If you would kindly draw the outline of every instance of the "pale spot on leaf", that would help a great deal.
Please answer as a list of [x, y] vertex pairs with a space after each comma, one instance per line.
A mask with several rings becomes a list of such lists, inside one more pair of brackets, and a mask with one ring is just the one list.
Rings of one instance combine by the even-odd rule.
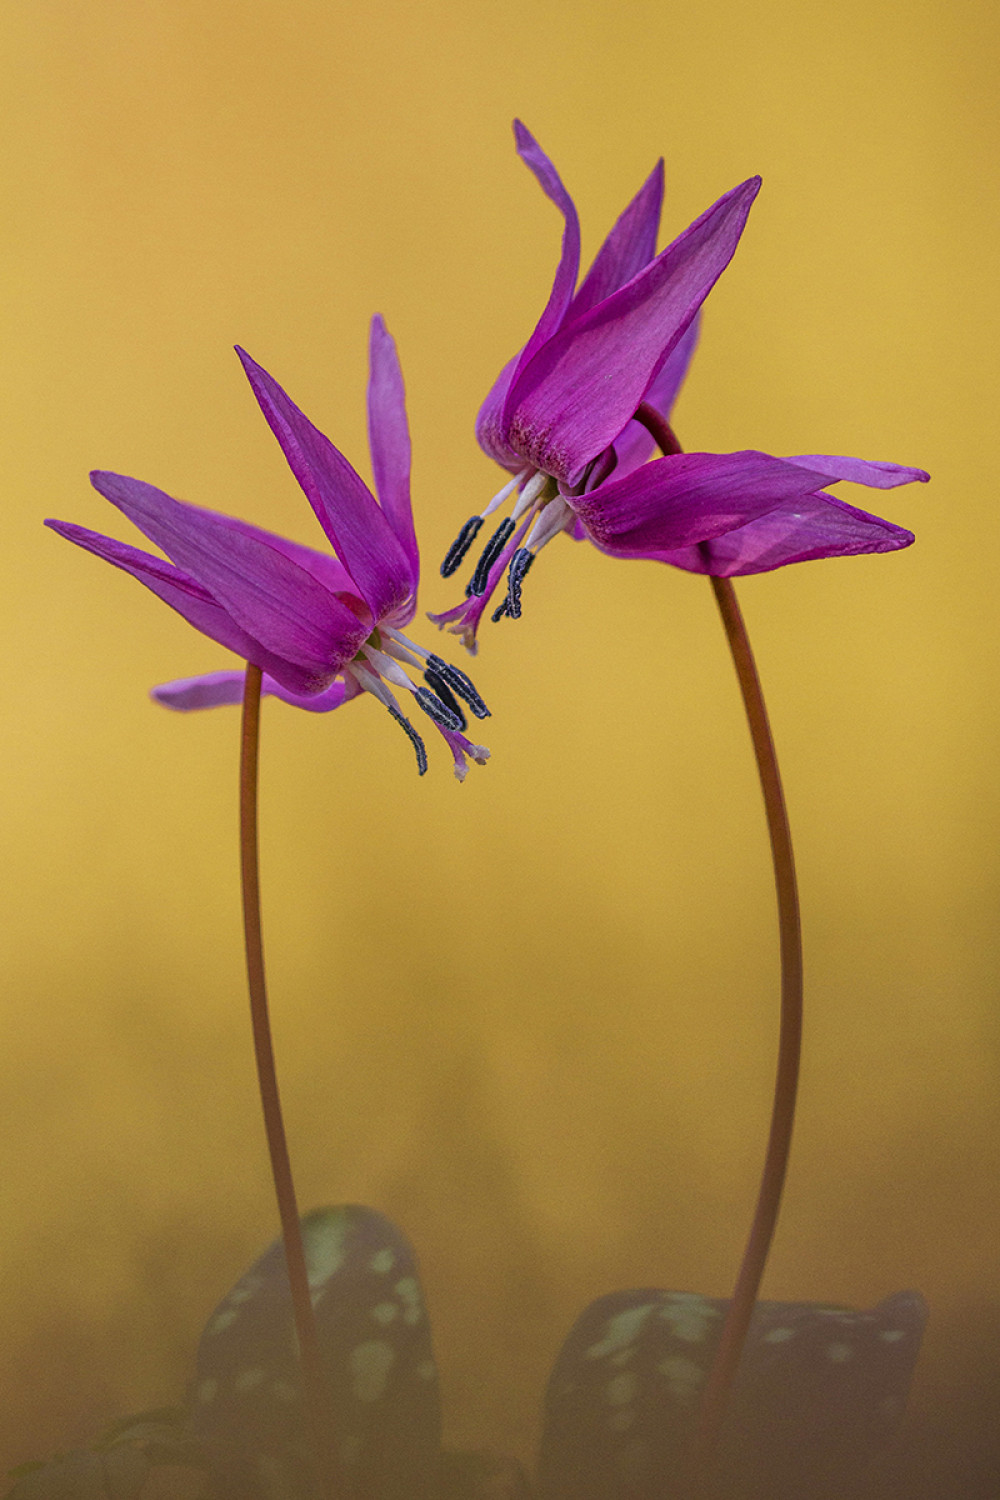
[[654, 1304], [646, 1304], [638, 1307], [629, 1309], [611, 1317], [608, 1321], [604, 1338], [587, 1349], [586, 1358], [595, 1359], [610, 1355], [633, 1343], [636, 1337], [653, 1309]]
[[637, 1378], [634, 1372], [625, 1372], [611, 1379], [606, 1388], [605, 1393], [608, 1403], [615, 1406], [627, 1406], [635, 1397], [637, 1386]]
[[422, 1311], [419, 1287], [415, 1279], [411, 1277], [404, 1277], [396, 1283], [394, 1289], [404, 1306], [403, 1319], [406, 1324], [412, 1326], [420, 1321]]
[[665, 1376], [670, 1394], [678, 1401], [685, 1402], [692, 1398], [704, 1379], [704, 1372], [694, 1361], [684, 1356], [673, 1356], [661, 1361], [657, 1368]]
[[323, 1287], [340, 1268], [344, 1261], [346, 1252], [347, 1222], [346, 1217], [341, 1210], [333, 1210], [305, 1219], [302, 1226], [305, 1255], [307, 1265], [309, 1286], [314, 1291]]
[[352, 1389], [355, 1396], [360, 1402], [369, 1403], [376, 1401], [384, 1394], [387, 1385], [389, 1373], [395, 1360], [395, 1352], [391, 1345], [382, 1340], [371, 1340], [361, 1344], [351, 1352], [350, 1363], [352, 1374]]
[[221, 1311], [211, 1320], [205, 1332], [211, 1335], [222, 1333], [236, 1321], [238, 1314], [237, 1309], [229, 1308]]
[[710, 1320], [721, 1318], [722, 1314], [703, 1297], [697, 1294], [674, 1293], [668, 1302], [659, 1308], [659, 1316], [668, 1323], [674, 1336], [683, 1342], [698, 1343], [706, 1340]]

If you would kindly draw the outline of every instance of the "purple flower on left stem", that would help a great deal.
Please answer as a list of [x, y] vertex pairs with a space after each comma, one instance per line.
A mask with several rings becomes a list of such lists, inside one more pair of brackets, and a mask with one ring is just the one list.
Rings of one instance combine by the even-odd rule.
[[[145, 482], [98, 470], [90, 475], [95, 488], [123, 512], [170, 561], [68, 522], [46, 521], [58, 533], [137, 578], [198, 630], [262, 670], [262, 692], [311, 711], [326, 712], [366, 692], [383, 704], [412, 740], [421, 775], [427, 764], [424, 742], [400, 707], [394, 689], [410, 693], [449, 744], [460, 781], [471, 759], [482, 765], [490, 752], [465, 738], [466, 709], [480, 719], [488, 716], [486, 705], [466, 675], [402, 634], [416, 612], [419, 560], [410, 499], [410, 445], [402, 377], [394, 344], [379, 316], [371, 324], [368, 429], [377, 501], [346, 459], [302, 413], [272, 377], [241, 350], [237, 350], [257, 401], [336, 554], [322, 553], [232, 517], [178, 501]], [[154, 687], [152, 697], [169, 707], [186, 711], [242, 701], [244, 672], [230, 669]]]

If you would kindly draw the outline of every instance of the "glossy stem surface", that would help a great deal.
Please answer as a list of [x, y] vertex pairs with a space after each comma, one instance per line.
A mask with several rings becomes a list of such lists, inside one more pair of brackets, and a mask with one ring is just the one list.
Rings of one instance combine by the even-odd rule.
[[263, 951], [258, 856], [258, 779], [261, 670], [248, 662], [246, 668], [242, 720], [240, 774], [240, 835], [242, 890], [247, 970], [254, 1048], [262, 1108], [290, 1284], [294, 1323], [298, 1343], [303, 1393], [320, 1487], [325, 1500], [334, 1500], [341, 1490], [331, 1447], [332, 1427], [312, 1305], [300, 1222], [282, 1114], [269, 1016]]
[[[691, 1488], [696, 1495], [707, 1487], [728, 1397], [737, 1371], [778, 1218], [793, 1131], [801, 1052], [803, 1012], [803, 969], [800, 912], [790, 828], [776, 753], [761, 686], [744, 621], [730, 579], [709, 577], [722, 620], [741, 692], [760, 778], [771, 848], [778, 909], [781, 971], [781, 997], [778, 1054], [769, 1136], [755, 1212], [715, 1359], [702, 1396], [690, 1458]], [[645, 403], [636, 413], [665, 455], [682, 451], [670, 425]]]

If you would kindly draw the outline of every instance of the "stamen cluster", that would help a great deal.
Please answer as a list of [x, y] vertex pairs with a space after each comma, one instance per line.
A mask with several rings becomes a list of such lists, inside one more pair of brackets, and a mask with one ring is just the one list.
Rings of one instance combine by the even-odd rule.
[[[427, 770], [426, 749], [422, 738], [400, 708], [389, 684], [411, 693], [420, 709], [443, 731], [459, 736], [469, 727], [462, 701], [474, 716], [481, 719], [491, 716], [487, 706], [467, 675], [392, 628], [385, 626], [373, 632], [344, 672], [345, 678], [355, 683], [358, 691], [368, 691], [380, 701], [407, 735], [414, 747], [420, 775]], [[489, 753], [482, 747], [469, 745], [467, 751], [471, 758], [483, 764]], [[421, 670], [426, 686], [418, 686], [403, 669], [403, 665]]]
[[490, 537], [479, 558], [465, 592], [467, 600], [488, 597], [495, 587], [497, 577], [508, 571], [507, 595], [493, 613], [494, 623], [506, 615], [517, 619], [521, 613], [521, 583], [541, 548], [572, 520], [572, 509], [558, 494], [554, 480], [542, 472], [525, 467], [495, 495], [480, 514], [469, 519], [448, 551], [440, 569], [442, 577], [449, 577], [458, 569], [479, 533], [485, 520], [517, 490], [517, 497], [511, 515], [503, 520]]

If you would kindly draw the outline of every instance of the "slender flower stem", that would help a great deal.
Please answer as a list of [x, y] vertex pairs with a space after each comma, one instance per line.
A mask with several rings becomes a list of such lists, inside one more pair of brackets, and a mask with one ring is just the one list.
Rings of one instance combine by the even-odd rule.
[[[705, 1491], [729, 1395], [738, 1367], [776, 1226], [789, 1156], [794, 1121], [801, 1050], [803, 1007], [803, 970], [800, 914], [791, 835], [776, 753], [760, 682], [743, 618], [730, 579], [712, 576], [710, 580], [728, 641], [743, 700], [760, 779], [771, 846], [779, 922], [781, 974], [781, 999], [778, 1056], [769, 1136], [755, 1212], [715, 1359], [703, 1394], [689, 1462], [693, 1494]], [[636, 414], [666, 455], [682, 451], [670, 426], [645, 403]]]
[[270, 1026], [263, 953], [258, 854], [258, 778], [261, 669], [249, 663], [246, 668], [242, 720], [240, 774], [240, 844], [245, 943], [254, 1049], [265, 1128], [285, 1250], [299, 1352], [303, 1391], [318, 1478], [325, 1500], [333, 1500], [341, 1490], [331, 1444], [333, 1430], [311, 1299], [299, 1216], [282, 1114]]
[[714, 1362], [703, 1395], [692, 1453], [692, 1467], [695, 1475], [710, 1465], [724, 1414], [726, 1401], [738, 1366], [778, 1218], [793, 1131], [802, 1040], [803, 978], [800, 916], [791, 835], [772, 735], [751, 647], [732, 583], [727, 578], [710, 578], [728, 640], [742, 694], [760, 777], [770, 838], [779, 918], [781, 973], [781, 1003], [778, 1054], [769, 1138], [754, 1217]]

